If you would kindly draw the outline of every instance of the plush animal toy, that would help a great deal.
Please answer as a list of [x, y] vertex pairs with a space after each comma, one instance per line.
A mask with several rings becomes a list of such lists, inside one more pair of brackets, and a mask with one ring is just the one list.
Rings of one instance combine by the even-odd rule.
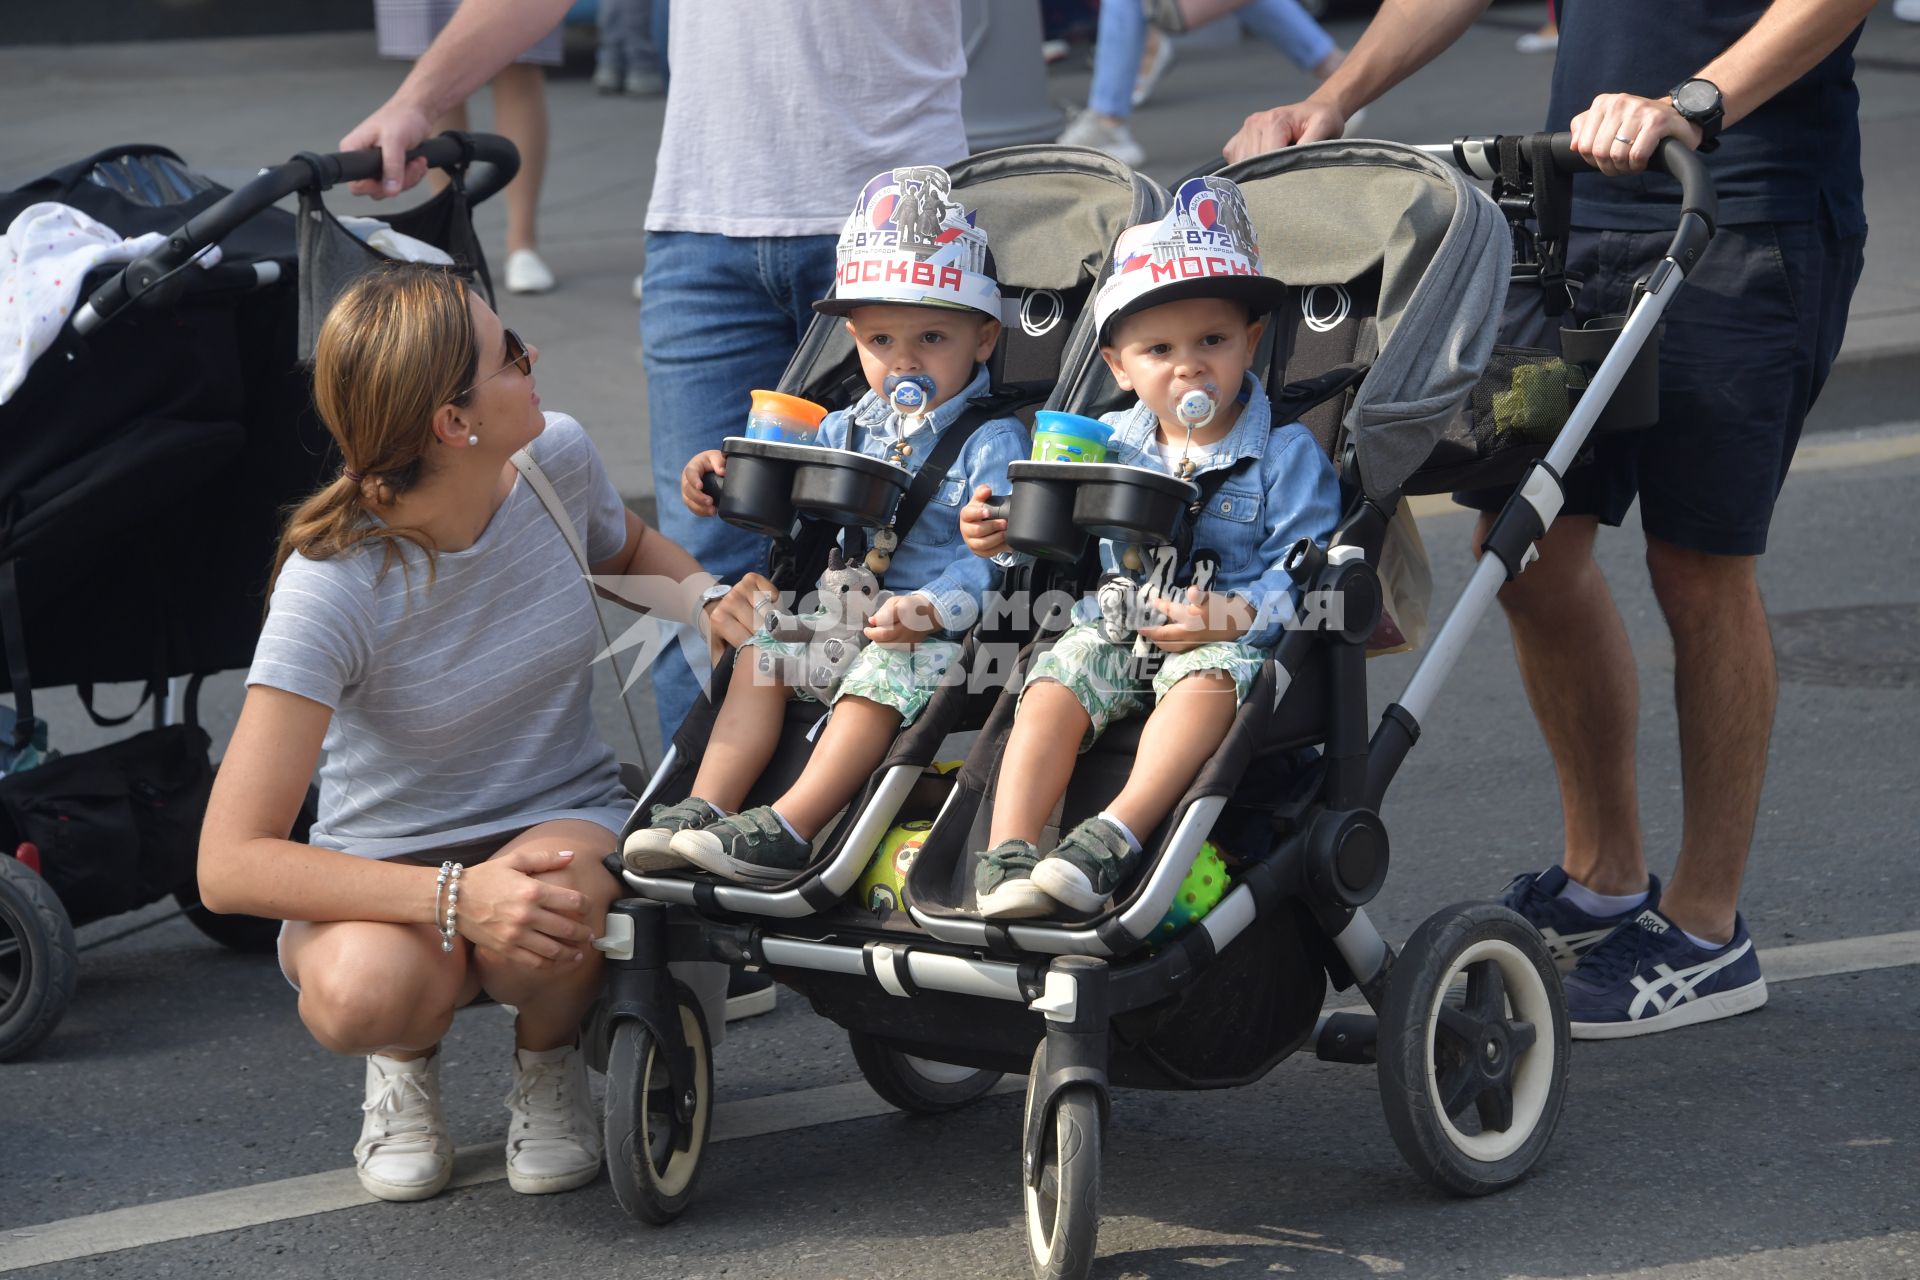
[[819, 608], [805, 615], [785, 613], [777, 608], [767, 610], [760, 625], [778, 641], [805, 643], [803, 653], [791, 655], [762, 651], [759, 657], [759, 672], [776, 676], [791, 688], [803, 688], [825, 702], [865, 643], [864, 629], [882, 599], [878, 578], [864, 567], [847, 564], [839, 548], [829, 550], [828, 564], [818, 583]]
[[[1151, 563], [1142, 581], [1116, 571], [1103, 575], [1097, 587], [1095, 597], [1100, 616], [1098, 626], [1102, 638], [1116, 644], [1131, 644], [1135, 674], [1150, 676], [1158, 668], [1162, 654], [1138, 632], [1144, 626], [1155, 626], [1165, 618], [1155, 605], [1161, 599], [1185, 598], [1185, 589], [1174, 585], [1176, 551], [1172, 546], [1164, 545], [1146, 549], [1143, 558]], [[1219, 567], [1217, 554], [1204, 548], [1191, 556], [1192, 586], [1203, 592], [1211, 591]]]

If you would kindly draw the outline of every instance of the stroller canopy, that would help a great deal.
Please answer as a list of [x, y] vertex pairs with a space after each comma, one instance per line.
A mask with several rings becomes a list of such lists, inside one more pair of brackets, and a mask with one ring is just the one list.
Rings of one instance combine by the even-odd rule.
[[1290, 148], [1220, 170], [1242, 186], [1267, 270], [1301, 292], [1378, 276], [1376, 327], [1378, 352], [1342, 423], [1354, 444], [1362, 489], [1372, 499], [1392, 498], [1426, 460], [1487, 364], [1497, 333], [1508, 284], [1512, 248], [1507, 222], [1491, 199], [1455, 169], [1410, 148], [1390, 143], [1337, 141]]

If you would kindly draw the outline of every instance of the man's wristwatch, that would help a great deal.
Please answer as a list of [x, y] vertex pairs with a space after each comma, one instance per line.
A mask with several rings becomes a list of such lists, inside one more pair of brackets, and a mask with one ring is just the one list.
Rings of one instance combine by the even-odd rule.
[[1702, 153], [1710, 152], [1717, 148], [1724, 115], [1723, 96], [1718, 86], [1705, 79], [1691, 78], [1675, 86], [1670, 92], [1670, 101], [1677, 114], [1701, 129], [1701, 140], [1695, 150]]

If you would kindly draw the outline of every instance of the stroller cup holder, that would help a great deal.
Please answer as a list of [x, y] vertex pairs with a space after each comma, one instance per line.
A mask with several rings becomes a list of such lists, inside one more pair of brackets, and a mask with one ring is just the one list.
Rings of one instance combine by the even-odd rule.
[[912, 475], [901, 467], [848, 450], [812, 445], [729, 437], [722, 442], [728, 470], [724, 479], [710, 473], [702, 479], [703, 488], [717, 500], [718, 514], [730, 524], [776, 537], [790, 532], [797, 511], [842, 525], [866, 528], [880, 527], [908, 486]]
[[[1656, 424], [1659, 416], [1658, 348], [1665, 329], [1662, 323], [1642, 345], [1595, 423], [1594, 432], [1642, 429]], [[1561, 328], [1561, 350], [1569, 369], [1569, 395], [1576, 402], [1618, 340], [1628, 319], [1624, 314], [1594, 317], [1578, 327]]]
[[1170, 543], [1181, 512], [1198, 498], [1198, 489], [1189, 482], [1147, 468], [1111, 463], [1015, 461], [1009, 464], [1011, 494], [994, 497], [987, 505], [992, 517], [1007, 520], [1007, 542], [1014, 550], [1050, 559], [1077, 562], [1089, 536], [1147, 545]]

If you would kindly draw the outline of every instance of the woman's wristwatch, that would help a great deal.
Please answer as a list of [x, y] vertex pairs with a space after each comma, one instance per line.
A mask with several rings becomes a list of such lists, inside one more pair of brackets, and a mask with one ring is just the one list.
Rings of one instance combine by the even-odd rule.
[[706, 635], [706, 628], [703, 621], [710, 604], [726, 597], [733, 590], [730, 585], [716, 581], [702, 591], [694, 608], [692, 620], [699, 634]]

